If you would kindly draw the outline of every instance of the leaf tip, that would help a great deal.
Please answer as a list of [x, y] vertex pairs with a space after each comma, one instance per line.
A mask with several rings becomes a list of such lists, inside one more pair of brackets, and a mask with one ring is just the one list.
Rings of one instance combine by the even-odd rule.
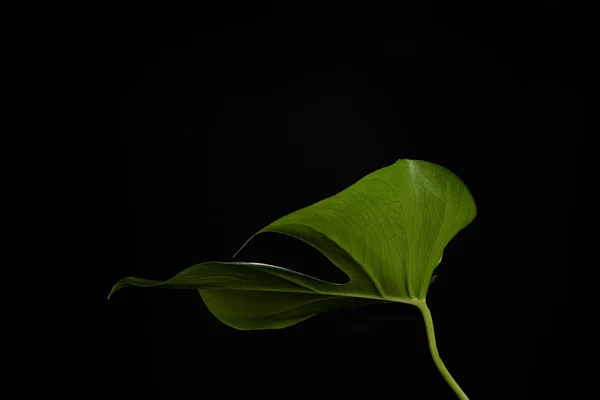
[[245, 246], [246, 245], [245, 243], [233, 254], [232, 259], [236, 257], [239, 253]]
[[131, 278], [125, 278], [116, 283], [111, 289], [111, 290], [107, 297], [107, 300], [110, 300], [114, 293], [124, 287], [129, 286], [129, 279]]
[[107, 300], [110, 300], [113, 295], [118, 289], [117, 287], [116, 289], [116, 285], [112, 287], [110, 292], [107, 297]]
[[234, 254], [231, 258], [235, 258], [241, 251], [241, 250], [245, 248], [246, 246], [255, 236], [264, 231], [264, 228], [257, 232], [248, 239], [246, 241]]

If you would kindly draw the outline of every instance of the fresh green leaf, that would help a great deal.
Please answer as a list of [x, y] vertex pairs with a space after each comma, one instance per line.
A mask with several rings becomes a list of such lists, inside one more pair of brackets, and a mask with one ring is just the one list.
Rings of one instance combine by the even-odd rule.
[[334, 264], [348, 275], [349, 282], [344, 284], [329, 283], [288, 269], [259, 263], [231, 262], [207, 262], [190, 267], [171, 279], [163, 282], [131, 278], [125, 278], [116, 284], [110, 294], [127, 285], [190, 289], [198, 289], [209, 310], [224, 323], [239, 329], [263, 329], [287, 327], [321, 312], [380, 302], [399, 302], [417, 305], [425, 300], [434, 270], [441, 260], [443, 251], [450, 240], [476, 216], [476, 207], [472, 196], [460, 179], [447, 169], [429, 162], [403, 159], [366, 176], [342, 192], [280, 218], [256, 233], [276, 232], [300, 239], [319, 250]]
[[459, 178], [447, 169], [429, 162], [401, 159], [394, 164], [371, 173], [340, 193], [280, 218], [256, 233], [275, 232], [298, 238], [319, 250], [334, 264], [347, 274], [349, 281], [343, 284], [330, 283], [295, 271], [267, 264], [247, 262], [207, 262], [190, 267], [165, 282], [128, 277], [118, 282], [109, 295], [126, 286], [155, 287], [198, 290], [209, 310], [224, 323], [239, 329], [254, 329], [285, 328], [322, 312], [385, 302], [397, 302], [415, 305], [423, 314], [432, 357], [442, 375], [461, 400], [469, 399], [447, 370], [438, 353], [431, 314], [425, 302], [428, 289], [435, 279], [434, 270], [441, 261], [444, 248], [455, 235], [476, 217], [476, 205], [469, 191]]

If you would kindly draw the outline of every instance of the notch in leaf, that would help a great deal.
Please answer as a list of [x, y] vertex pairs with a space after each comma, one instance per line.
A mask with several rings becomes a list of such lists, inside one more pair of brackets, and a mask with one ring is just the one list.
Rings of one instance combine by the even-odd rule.
[[242, 248], [256, 235], [265, 232], [276, 232], [297, 238], [316, 248], [349, 276], [349, 282], [344, 284], [331, 283], [289, 269], [261, 263], [245, 262], [207, 262], [192, 266], [165, 282], [128, 277], [118, 282], [108, 296], [127, 286], [197, 289], [211, 313], [224, 323], [239, 330], [285, 328], [323, 312], [382, 302], [398, 302], [417, 306], [424, 316], [432, 356], [440, 372], [461, 399], [468, 398], [450, 375], [440, 358], [436, 347], [431, 314], [425, 301], [434, 270], [441, 261], [444, 248], [454, 236], [476, 217], [476, 207], [473, 197], [462, 181], [450, 171], [440, 166], [426, 161], [402, 159], [366, 176], [340, 193], [289, 214], [266, 226], [250, 238]]

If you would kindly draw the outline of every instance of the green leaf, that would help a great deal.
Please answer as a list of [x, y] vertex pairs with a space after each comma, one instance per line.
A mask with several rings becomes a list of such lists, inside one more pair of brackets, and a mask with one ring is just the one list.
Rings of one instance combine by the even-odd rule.
[[209, 310], [224, 323], [239, 329], [264, 329], [288, 327], [321, 312], [384, 302], [398, 302], [411, 304], [421, 307], [424, 303], [434, 270], [441, 260], [444, 248], [455, 235], [472, 221], [476, 214], [475, 203], [469, 191], [459, 178], [447, 169], [429, 162], [403, 159], [391, 165], [369, 174], [342, 192], [280, 218], [256, 233], [276, 232], [297, 238], [316, 248], [348, 275], [349, 282], [344, 284], [331, 283], [287, 269], [266, 264], [246, 262], [207, 262], [190, 267], [167, 281], [155, 281], [136, 278], [125, 278], [115, 285], [109, 296], [127, 285], [186, 289], [198, 289]]
[[426, 297], [429, 286], [436, 278], [431, 276], [442, 258], [444, 248], [455, 235], [476, 217], [476, 205], [469, 191], [459, 178], [445, 168], [429, 162], [412, 160], [399, 160], [394, 164], [371, 173], [340, 193], [278, 219], [258, 232], [276, 232], [300, 239], [317, 249], [348, 275], [349, 281], [343, 284], [331, 283], [287, 269], [267, 264], [247, 262], [207, 262], [190, 267], [165, 282], [128, 277], [118, 282], [109, 295], [126, 286], [157, 287], [180, 289], [197, 289], [211, 312], [224, 323], [239, 329], [286, 328], [321, 312], [384, 302], [397, 302], [415, 305], [423, 315], [432, 357], [439, 371], [461, 400], [469, 399], [447, 370], [438, 353], [431, 313], [426, 304]]

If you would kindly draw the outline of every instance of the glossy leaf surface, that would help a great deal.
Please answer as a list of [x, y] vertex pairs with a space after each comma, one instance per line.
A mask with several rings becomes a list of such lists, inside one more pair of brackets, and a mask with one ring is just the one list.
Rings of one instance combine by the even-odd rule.
[[447, 169], [429, 162], [403, 159], [391, 165], [373, 172], [339, 193], [274, 221], [257, 233], [276, 232], [300, 239], [319, 250], [334, 264], [348, 275], [350, 282], [343, 284], [330, 283], [291, 270], [266, 264], [243, 262], [207, 262], [190, 267], [171, 279], [163, 282], [132, 278], [126, 278], [118, 282], [110, 293], [128, 285], [191, 289], [198, 289], [209, 310], [224, 323], [239, 329], [263, 329], [288, 327], [321, 312], [376, 303], [393, 301], [419, 305], [424, 303], [434, 270], [441, 260], [444, 248], [455, 235], [472, 221], [476, 214], [476, 206], [470, 192], [459, 178]]

